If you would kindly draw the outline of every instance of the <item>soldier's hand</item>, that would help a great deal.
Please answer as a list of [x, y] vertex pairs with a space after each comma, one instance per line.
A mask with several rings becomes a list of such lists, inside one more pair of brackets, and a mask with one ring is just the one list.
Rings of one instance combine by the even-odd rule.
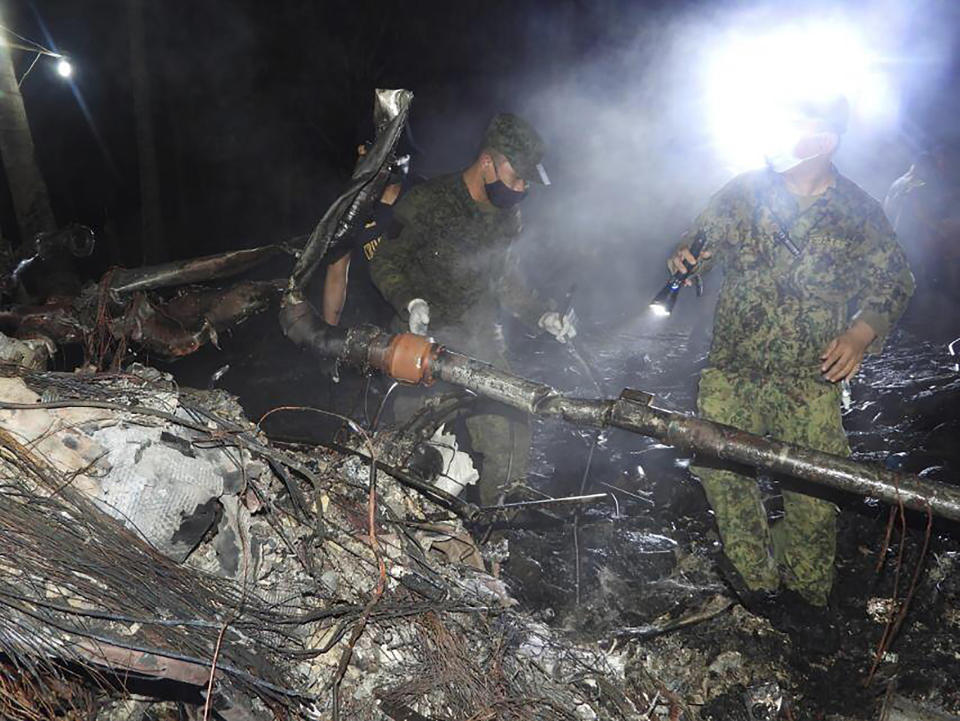
[[[705, 259], [711, 257], [711, 251], [703, 251], [699, 257], [693, 255], [688, 246], [684, 245], [677, 249], [667, 262], [668, 269], [671, 274], [679, 272], [686, 272], [696, 268], [700, 258]], [[691, 285], [693, 281], [689, 278], [685, 281], [685, 285]]]
[[564, 343], [568, 340], [572, 340], [577, 334], [576, 325], [576, 316], [572, 307], [563, 315], [554, 311], [550, 311], [543, 313], [538, 321], [538, 326], [552, 335], [559, 343]]
[[862, 321], [857, 321], [850, 329], [830, 342], [821, 356], [821, 372], [827, 380], [834, 383], [852, 378], [860, 368], [866, 349], [876, 336], [872, 328]]
[[430, 319], [429, 305], [425, 299], [417, 298], [410, 301], [407, 305], [407, 309], [409, 313], [409, 332], [419, 335], [426, 335], [428, 331]]

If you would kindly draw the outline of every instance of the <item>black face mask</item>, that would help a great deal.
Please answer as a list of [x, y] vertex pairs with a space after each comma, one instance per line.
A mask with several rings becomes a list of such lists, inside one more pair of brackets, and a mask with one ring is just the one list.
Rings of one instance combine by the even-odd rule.
[[528, 190], [516, 191], [510, 188], [500, 180], [496, 166], [494, 164], [496, 181], [489, 183], [485, 183], [485, 188], [489, 201], [496, 207], [502, 209], [510, 208], [516, 205], [524, 199], [527, 195]]

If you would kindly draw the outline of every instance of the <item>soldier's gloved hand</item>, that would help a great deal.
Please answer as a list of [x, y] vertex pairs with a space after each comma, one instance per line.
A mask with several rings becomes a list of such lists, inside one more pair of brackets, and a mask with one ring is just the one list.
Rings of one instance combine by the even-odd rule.
[[416, 298], [407, 303], [407, 309], [409, 313], [409, 332], [419, 335], [427, 335], [430, 319], [429, 305], [426, 300], [420, 298]]
[[543, 314], [538, 321], [538, 326], [542, 329], [551, 334], [559, 342], [564, 343], [569, 339], [574, 338], [577, 334], [575, 326], [575, 314], [572, 307], [566, 314], [562, 315], [558, 312], [550, 311]]

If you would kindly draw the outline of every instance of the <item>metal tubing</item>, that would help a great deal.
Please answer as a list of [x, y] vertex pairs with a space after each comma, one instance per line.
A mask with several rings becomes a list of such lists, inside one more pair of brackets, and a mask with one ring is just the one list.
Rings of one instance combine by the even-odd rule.
[[[960, 522], [960, 488], [930, 481], [781, 441], [771, 440], [728, 426], [679, 413], [652, 407], [652, 395], [628, 389], [616, 400], [570, 398], [545, 384], [525, 379], [481, 361], [434, 345], [419, 381], [425, 383], [441, 380], [467, 389], [479, 395], [535, 415], [557, 417], [578, 425], [601, 427], [611, 426], [654, 438], [670, 445], [697, 453], [770, 471], [775, 474], [882, 500]], [[339, 349], [339, 361], [366, 368], [387, 369], [388, 348], [395, 347], [392, 338], [371, 327], [351, 329], [344, 340], [342, 330], [323, 327], [316, 329], [310, 345], [321, 355]]]
[[539, 409], [546, 406], [552, 407], [551, 401], [561, 396], [555, 390], [543, 384], [521, 378], [513, 374], [496, 368], [489, 364], [461, 354], [442, 349], [431, 364], [431, 370], [433, 377], [470, 390], [483, 397], [491, 399], [533, 414], [543, 414]]
[[110, 289], [118, 293], [129, 293], [177, 286], [234, 276], [257, 266], [267, 259], [284, 251], [282, 246], [271, 245], [254, 248], [227, 252], [193, 259], [131, 269], [119, 269], [114, 271], [110, 277]]
[[923, 511], [928, 508], [936, 515], [960, 522], [960, 488], [924, 480], [914, 475], [900, 473], [792, 444], [768, 439], [725, 425], [653, 407], [650, 403], [652, 396], [628, 390], [616, 401], [569, 398], [547, 385], [524, 379], [471, 358], [442, 349], [431, 366], [435, 377], [532, 414], [559, 417], [576, 424], [599, 427], [612, 426], [658, 439], [667, 444], [709, 456], [767, 470], [773, 473], [869, 497], [875, 497], [894, 505], [900, 503], [909, 508]]
[[773, 473], [869, 497], [876, 497], [893, 505], [901, 504], [911, 509], [924, 511], [928, 508], [936, 515], [960, 522], [960, 488], [925, 480], [911, 474], [900, 473], [789, 443], [768, 439], [728, 426], [657, 408], [630, 400], [620, 399], [613, 404], [610, 425], [656, 438], [670, 445], [717, 458], [767, 470]]

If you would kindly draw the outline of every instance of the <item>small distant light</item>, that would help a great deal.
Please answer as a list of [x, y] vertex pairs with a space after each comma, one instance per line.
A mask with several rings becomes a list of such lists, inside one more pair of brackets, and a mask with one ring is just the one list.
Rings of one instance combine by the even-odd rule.
[[73, 68], [70, 62], [65, 59], [61, 59], [58, 63], [56, 67], [57, 72], [61, 77], [66, 78], [70, 78], [73, 72]]

